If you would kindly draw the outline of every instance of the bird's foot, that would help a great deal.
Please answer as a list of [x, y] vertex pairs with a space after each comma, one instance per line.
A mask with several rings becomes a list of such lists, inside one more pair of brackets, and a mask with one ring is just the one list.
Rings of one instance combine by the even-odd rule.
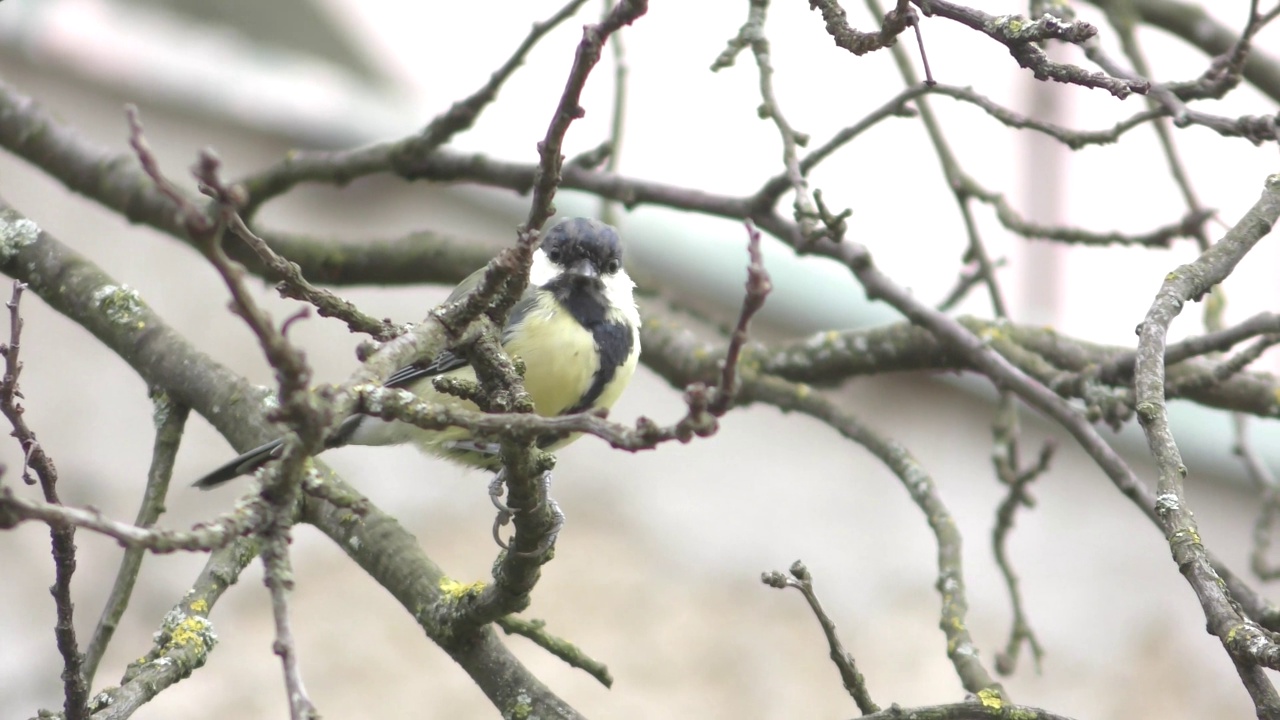
[[[505, 468], [500, 468], [491, 481], [488, 487], [488, 493], [494, 506], [499, 512], [500, 517], [504, 515], [509, 519], [513, 512], [512, 509], [501, 499], [505, 492]], [[506, 524], [505, 520], [502, 524]]]
[[565, 522], [565, 515], [555, 500], [550, 496], [551, 472], [544, 472], [540, 480], [546, 502], [552, 515], [552, 524], [537, 547], [530, 551], [518, 552], [511, 549], [510, 545], [501, 538], [500, 529], [510, 523], [516, 513], [537, 510], [539, 506], [528, 508], [512, 508], [502, 501], [505, 485], [505, 470], [500, 470], [491, 482], [489, 488], [490, 497], [498, 512], [493, 525], [493, 538], [500, 547], [523, 557], [535, 557], [543, 555], [553, 547]]

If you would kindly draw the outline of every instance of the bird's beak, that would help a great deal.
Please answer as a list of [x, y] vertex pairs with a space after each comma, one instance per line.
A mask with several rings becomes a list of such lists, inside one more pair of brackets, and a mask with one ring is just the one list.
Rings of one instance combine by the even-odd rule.
[[579, 277], [594, 279], [599, 278], [599, 273], [593, 262], [588, 258], [582, 258], [568, 268], [568, 274]]

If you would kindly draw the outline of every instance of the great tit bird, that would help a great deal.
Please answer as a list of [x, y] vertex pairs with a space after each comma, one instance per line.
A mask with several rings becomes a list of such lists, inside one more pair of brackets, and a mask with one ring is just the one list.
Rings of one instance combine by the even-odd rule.
[[[522, 358], [525, 365], [524, 385], [538, 414], [548, 417], [613, 406], [632, 377], [640, 354], [639, 315], [633, 296], [634, 283], [622, 267], [622, 245], [615, 228], [587, 217], [561, 220], [546, 233], [532, 263], [527, 290], [511, 311], [501, 341], [507, 353]], [[497, 470], [500, 466], [496, 445], [472, 439], [466, 429], [425, 430], [411, 425], [362, 415], [349, 416], [325, 445], [329, 448], [347, 445], [388, 445], [414, 441], [424, 452], [475, 467]], [[464, 359], [447, 351], [428, 361], [407, 366], [388, 377], [385, 387], [406, 389], [427, 402], [477, 409], [471, 402], [435, 390], [433, 379], [441, 376], [475, 381], [475, 372]], [[193, 484], [205, 490], [257, 469], [281, 454], [282, 440], [275, 440], [242, 454]], [[484, 272], [482, 268], [458, 285], [447, 300], [454, 301], [479, 284]], [[577, 436], [549, 438], [543, 449], [553, 450], [572, 442]]]

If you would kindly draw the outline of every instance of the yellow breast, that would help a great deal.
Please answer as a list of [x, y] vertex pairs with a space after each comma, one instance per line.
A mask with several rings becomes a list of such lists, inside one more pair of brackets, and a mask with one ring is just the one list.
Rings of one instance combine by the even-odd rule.
[[546, 416], [558, 415], [574, 406], [589, 388], [599, 367], [599, 361], [592, 335], [565, 312], [554, 312], [541, 306], [530, 311], [523, 320], [524, 328], [506, 343], [505, 348], [508, 353], [520, 357], [525, 363], [524, 385], [530, 395], [538, 414]]

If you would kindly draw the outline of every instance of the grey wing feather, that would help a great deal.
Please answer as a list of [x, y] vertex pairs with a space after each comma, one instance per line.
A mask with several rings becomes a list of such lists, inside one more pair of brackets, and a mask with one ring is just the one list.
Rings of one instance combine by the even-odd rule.
[[[401, 368], [391, 375], [384, 384], [390, 388], [402, 388], [424, 377], [433, 377], [470, 364], [465, 359], [450, 351], [444, 351], [427, 363], [415, 363]], [[511, 311], [504, 329], [502, 340], [504, 344], [508, 341], [513, 330], [536, 305], [536, 296], [533, 288], [529, 288]], [[483, 276], [485, 269], [481, 268], [469, 276], [453, 290], [446, 302], [452, 302], [460, 298], [478, 284]]]
[[523, 322], [525, 318], [537, 305], [537, 297], [531, 287], [516, 304], [510, 313], [503, 331], [502, 343], [506, 345], [517, 327]]
[[454, 369], [468, 365], [467, 361], [450, 351], [444, 351], [427, 363], [415, 363], [401, 368], [391, 375], [384, 384], [387, 388], [402, 388], [421, 378], [436, 376]]
[[[427, 362], [414, 363], [401, 368], [388, 377], [384, 384], [387, 388], [402, 388], [422, 378], [436, 376], [468, 364], [466, 360], [449, 351], [444, 351]], [[456, 301], [480, 283], [486, 268], [480, 268], [472, 273], [455, 287], [446, 300], [447, 303]]]

